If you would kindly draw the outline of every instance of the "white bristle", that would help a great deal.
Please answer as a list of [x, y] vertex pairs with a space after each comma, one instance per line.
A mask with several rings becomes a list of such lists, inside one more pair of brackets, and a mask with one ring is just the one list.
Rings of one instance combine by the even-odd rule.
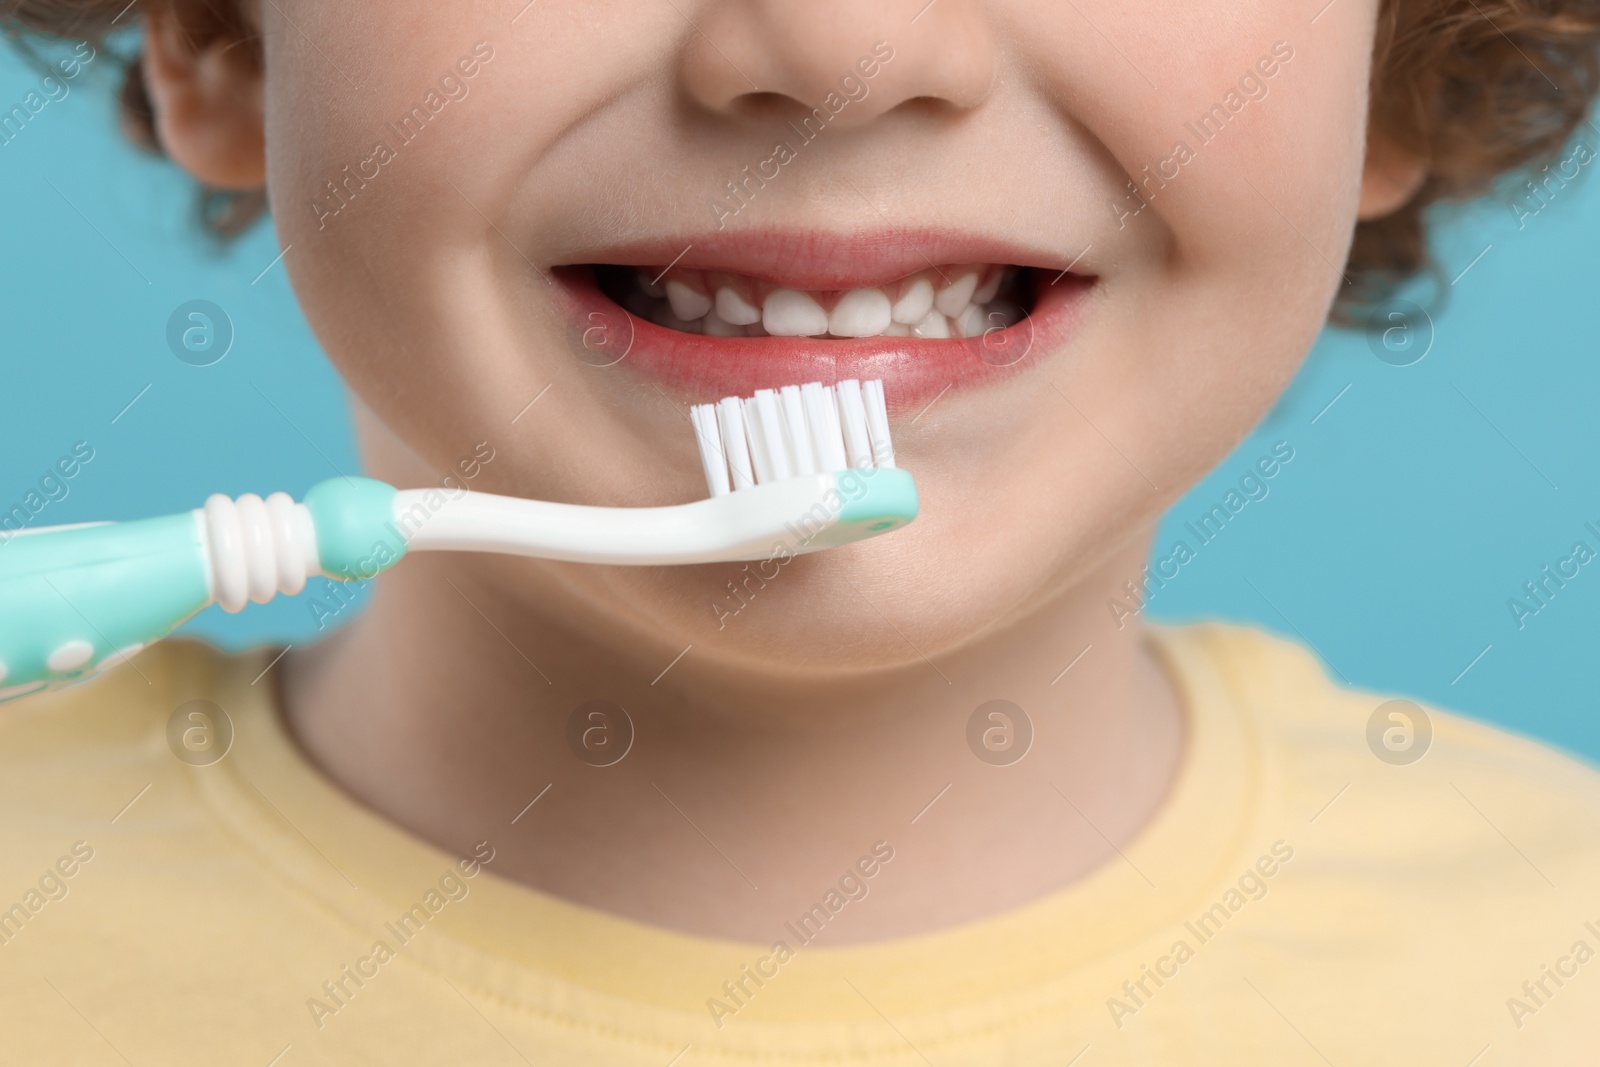
[[740, 406], [745, 439], [748, 448], [755, 484], [764, 484], [772, 479], [772, 471], [766, 450], [766, 441], [760, 426], [760, 412], [756, 399], [735, 400]]
[[741, 402], [738, 398], [724, 398], [717, 406], [717, 423], [720, 434], [720, 447], [732, 476], [731, 483], [734, 490], [749, 488], [756, 484], [746, 435]]
[[717, 409], [715, 405], [704, 404], [691, 407], [691, 421], [694, 427], [707, 483], [713, 497], [727, 494], [732, 490], [727, 460], [721, 445], [721, 436], [717, 426]]
[[807, 425], [799, 386], [784, 386], [780, 391], [785, 434], [794, 475], [799, 476], [817, 473], [815, 453], [811, 435]]
[[782, 424], [782, 417], [776, 392], [772, 390], [758, 390], [753, 398], [758, 416], [750, 425], [748, 430], [753, 444], [758, 438], [761, 442], [761, 451], [766, 461], [766, 476], [758, 475], [758, 483], [786, 480], [793, 476]]
[[802, 387], [802, 398], [808, 425], [811, 429], [818, 470], [824, 472], [844, 469], [848, 466], [838, 419], [837, 408], [832, 389], [817, 383], [810, 383]]
[[728, 397], [717, 403], [694, 406], [690, 411], [711, 496], [810, 474], [895, 465], [882, 382], [846, 380], [831, 388], [816, 382], [774, 390], [758, 390], [751, 399]]
[[870, 443], [867, 418], [859, 381], [851, 379], [839, 382], [836, 388], [840, 418], [849, 466], [860, 469], [873, 466], [873, 455]]
[[886, 403], [882, 380], [872, 380], [863, 384], [862, 388], [872, 451], [875, 463], [878, 467], [891, 468], [895, 466], [887, 419]]

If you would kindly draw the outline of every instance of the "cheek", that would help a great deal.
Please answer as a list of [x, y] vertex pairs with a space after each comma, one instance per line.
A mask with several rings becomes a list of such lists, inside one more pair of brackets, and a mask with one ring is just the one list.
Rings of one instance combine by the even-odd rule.
[[[1355, 220], [1364, 137], [1375, 0], [1335, 4], [1314, 26], [1304, 13], [1265, 3], [1202, 3], [1151, 18], [1135, 10], [1096, 12], [1096, 24], [1120, 52], [1053, 5], [1032, 5], [1030, 42], [1055, 98], [1071, 109], [1101, 147], [1102, 242], [1127, 254], [1074, 345], [1085, 357], [1065, 360], [1056, 382], [1076, 408], [1057, 420], [1046, 454], [1081, 448], [1103, 465], [1073, 472], [1098, 514], [1131, 520], [1149, 515], [1214, 466], [1258, 420], [1287, 384], [1317, 336], [1338, 286]], [[1263, 99], [1250, 100], [1238, 91], [1238, 81], [1268, 55], [1278, 64]], [[1070, 526], [1082, 523], [1055, 499], [1034, 504]]]
[[[394, 431], [423, 459], [417, 470], [446, 469], [488, 433], [509, 459], [486, 473], [481, 489], [594, 503], [664, 503], [684, 485], [641, 486], [637, 472], [660, 462], [644, 442], [682, 439], [687, 487], [697, 471], [691, 435], [661, 432], [672, 414], [647, 411], [633, 428], [606, 425], [597, 440], [576, 414], [597, 372], [566, 349], [582, 347], [552, 304], [544, 274], [530, 262], [549, 258], [530, 236], [550, 228], [525, 216], [550, 167], [561, 164], [560, 135], [599, 98], [663, 61], [648, 52], [671, 37], [657, 19], [610, 4], [537, 10], [543, 22], [509, 26], [504, 11], [465, 18], [417, 0], [328, 7], [306, 3], [281, 5], [299, 30], [321, 45], [321, 54], [288, 25], [268, 34], [267, 126], [273, 215], [297, 297], [325, 352], [380, 425]], [[465, 98], [451, 101], [440, 86], [451, 75], [469, 84]], [[549, 386], [535, 417], [511, 421]], [[461, 59], [473, 56], [478, 70], [469, 80], [459, 72]], [[584, 451], [608, 458], [592, 465]]]
[[[1216, 422], [1218, 440], [1233, 440], [1284, 384], [1324, 323], [1327, 307], [1339, 286], [1355, 218], [1364, 141], [1375, 3], [1361, 0], [1334, 6], [1314, 24], [1278, 5], [1208, 3], [1156, 22], [1128, 17], [1104, 28], [1129, 56], [1116, 91], [1089, 115], [1091, 129], [1115, 157], [1114, 169], [1135, 187], [1109, 213], [1124, 211], [1117, 235], [1134, 230], [1161, 254], [1145, 258], [1125, 281], [1124, 300], [1140, 304], [1124, 337], [1146, 342], [1125, 365], [1149, 375], [1143, 391], [1176, 406], [1183, 391], [1194, 400], [1188, 422]], [[1249, 100], [1237, 85], [1266, 56], [1278, 67], [1261, 99]], [[1115, 387], [1140, 392], [1130, 374]]]

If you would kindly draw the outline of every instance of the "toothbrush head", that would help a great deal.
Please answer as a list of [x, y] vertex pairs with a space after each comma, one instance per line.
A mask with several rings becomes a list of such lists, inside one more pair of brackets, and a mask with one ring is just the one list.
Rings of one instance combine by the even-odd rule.
[[715, 404], [695, 405], [690, 411], [711, 498], [768, 493], [776, 503], [780, 485], [789, 499], [807, 499], [796, 492], [806, 485], [821, 502], [805, 508], [784, 526], [794, 537], [796, 551], [807, 552], [849, 543], [892, 531], [911, 522], [919, 512], [915, 484], [909, 473], [896, 468], [882, 380], [863, 382], [851, 379], [827, 387], [818, 382], [757, 391], [751, 398], [728, 397]]
[[695, 405], [690, 411], [711, 496], [808, 475], [895, 467], [882, 382], [846, 380], [833, 387], [817, 383], [757, 391], [752, 398], [727, 397], [715, 404]]

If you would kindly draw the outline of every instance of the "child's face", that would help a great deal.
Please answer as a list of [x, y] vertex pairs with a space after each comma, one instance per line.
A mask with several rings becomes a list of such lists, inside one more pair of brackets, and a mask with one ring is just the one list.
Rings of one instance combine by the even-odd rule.
[[[787, 563], [736, 618], [726, 583], [739, 567], [620, 571], [492, 560], [502, 586], [585, 627], [645, 627], [708, 653], [795, 664], [889, 663], [944, 649], [1078, 582], [1134, 578], [1158, 512], [1244, 436], [1282, 389], [1319, 331], [1338, 284], [1360, 197], [1375, 0], [1301, 4], [1216, 0], [1180, 5], [1048, 0], [789, 0], [550, 0], [447, 4], [414, 0], [264, 3], [268, 185], [294, 288], [327, 352], [377, 419], [422, 459], [417, 467], [374, 425], [366, 428], [374, 474], [426, 484], [487, 441], [496, 451], [473, 488], [562, 501], [632, 506], [689, 501], [705, 494], [686, 406], [753, 389], [848, 377], [884, 378], [900, 462], [916, 475], [924, 506], [917, 524], [886, 539]], [[636, 266], [652, 279], [678, 257], [687, 281], [759, 296], [775, 284], [820, 291], [887, 286], [922, 270], [944, 287], [968, 264], [1029, 267], [1031, 321], [989, 340], [721, 338], [632, 325], [612, 296], [667, 324], [666, 303], [643, 294], [630, 268], [596, 289], [586, 264]]]

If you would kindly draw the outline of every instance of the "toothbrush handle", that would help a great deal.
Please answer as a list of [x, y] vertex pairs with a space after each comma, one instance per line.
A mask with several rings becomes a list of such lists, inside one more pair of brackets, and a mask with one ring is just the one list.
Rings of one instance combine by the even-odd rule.
[[394, 488], [368, 479], [344, 478], [314, 486], [303, 505], [280, 493], [267, 498], [212, 496], [203, 509], [160, 518], [13, 534], [0, 541], [0, 702], [24, 696], [58, 682], [72, 681], [129, 658], [214, 602], [231, 612], [303, 589], [307, 578], [320, 574], [340, 580], [370, 577], [402, 557], [406, 546], [391, 524]]
[[17, 535], [0, 542], [0, 699], [13, 699], [41, 689], [53, 680], [71, 678], [121, 660], [167, 633], [211, 602], [206, 553], [195, 512], [161, 518]]

